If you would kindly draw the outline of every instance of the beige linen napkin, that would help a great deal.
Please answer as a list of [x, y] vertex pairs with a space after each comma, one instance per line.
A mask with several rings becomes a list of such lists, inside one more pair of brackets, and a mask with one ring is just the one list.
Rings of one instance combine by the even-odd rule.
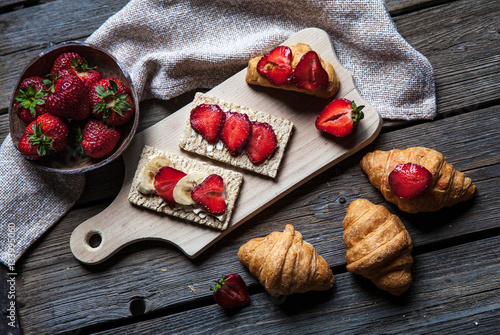
[[168, 99], [192, 89], [213, 87], [245, 67], [251, 57], [267, 52], [295, 33], [307, 27], [316, 27], [324, 30], [330, 35], [337, 55], [344, 67], [351, 72], [361, 93], [385, 118], [406, 120], [419, 119], [432, 119], [435, 115], [435, 93], [432, 68], [428, 60], [408, 44], [397, 32], [382, 0], [324, 1], [298, 0], [230, 0], [208, 1], [202, 0], [180, 1], [134, 0], [107, 21], [86, 41], [108, 50], [118, 58], [129, 71], [142, 100], [151, 98]]

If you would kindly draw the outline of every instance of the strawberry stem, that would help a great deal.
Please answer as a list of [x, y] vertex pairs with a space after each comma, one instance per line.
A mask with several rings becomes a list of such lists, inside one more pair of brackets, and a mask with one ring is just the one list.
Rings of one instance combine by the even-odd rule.
[[222, 287], [226, 281], [228, 279], [224, 276], [216, 281], [215, 280], [216, 285], [210, 288], [211, 291], [216, 291]]
[[43, 131], [41, 123], [34, 123], [32, 127], [33, 133], [28, 135], [29, 139], [30, 147], [37, 145], [37, 152], [39, 156], [44, 156], [55, 150], [52, 145], [53, 139], [43, 133]]

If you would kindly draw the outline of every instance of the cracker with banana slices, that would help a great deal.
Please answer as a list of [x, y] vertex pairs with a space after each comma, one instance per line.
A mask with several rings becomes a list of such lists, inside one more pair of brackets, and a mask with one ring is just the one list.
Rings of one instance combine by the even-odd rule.
[[197, 93], [192, 104], [192, 109], [202, 104], [213, 104], [217, 105], [225, 112], [234, 112], [247, 114], [250, 120], [269, 124], [272, 128], [276, 136], [277, 144], [275, 151], [270, 157], [260, 164], [254, 164], [245, 152], [235, 156], [231, 155], [227, 149], [220, 140], [215, 144], [211, 144], [193, 129], [189, 118], [187, 121], [181, 137], [179, 141], [179, 147], [184, 150], [208, 157], [215, 160], [273, 178], [276, 178], [288, 142], [292, 133], [293, 125], [291, 121], [268, 114], [260, 111], [236, 104], [201, 93]]
[[[150, 146], [145, 146], [141, 154], [137, 168], [128, 197], [128, 199], [132, 204], [170, 215], [214, 228], [224, 230], [228, 227], [243, 180], [243, 177], [241, 173], [210, 165], [206, 163], [198, 161], [185, 157], [166, 152]], [[188, 180], [191, 184], [191, 189], [199, 182], [204, 180], [206, 176], [213, 174], [219, 175], [223, 179], [226, 208], [224, 214], [216, 216], [208, 213], [196, 203], [188, 205], [189, 201], [184, 202], [184, 197], [189, 197], [189, 186], [180, 193], [178, 199], [182, 204], [170, 205], [163, 200], [155, 191], [153, 183], [155, 175], [162, 166], [169, 166], [190, 175], [196, 175], [193, 180]], [[175, 185], [180, 187], [181, 180]]]

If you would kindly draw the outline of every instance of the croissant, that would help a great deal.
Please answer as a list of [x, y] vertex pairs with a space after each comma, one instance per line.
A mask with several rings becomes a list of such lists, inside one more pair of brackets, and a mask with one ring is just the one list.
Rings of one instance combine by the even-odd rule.
[[[446, 161], [445, 157], [440, 153], [434, 150], [423, 147], [411, 147], [404, 150], [395, 149], [390, 151], [384, 151], [376, 150], [365, 155], [362, 159], [360, 164], [372, 184], [381, 191], [386, 200], [397, 205], [400, 210], [410, 213], [425, 212], [430, 212], [468, 200], [473, 197], [476, 191], [476, 187], [472, 182], [465, 174], [454, 169], [452, 165]], [[413, 163], [425, 167], [432, 175], [432, 181], [429, 187], [420, 194], [414, 197], [406, 199], [400, 198], [394, 195], [388, 181], [388, 176], [398, 164], [403, 164], [406, 163]]]
[[[245, 79], [248, 84], [261, 85], [259, 86], [269, 87], [300, 92], [324, 98], [330, 98], [339, 90], [340, 81], [332, 65], [328, 62], [320, 58], [321, 65], [328, 75], [328, 86], [326, 87], [315, 90], [311, 90], [299, 88], [292, 82], [283, 86], [276, 86], [263, 76], [257, 72], [257, 65], [259, 61], [263, 56], [259, 56], [251, 59], [248, 64], [246, 77]], [[303, 43], [297, 43], [297, 44], [289, 47], [292, 52], [291, 66], [294, 70], [304, 54], [305, 54], [313, 49], [307, 44]]]
[[369, 200], [360, 199], [352, 202], [349, 206], [343, 222], [344, 233], [343, 238], [347, 250], [346, 254], [347, 270], [352, 273], [359, 274], [369, 279], [379, 288], [385, 290], [394, 295], [399, 296], [408, 289], [412, 282], [411, 271], [413, 260], [411, 253], [413, 248], [411, 237], [398, 217], [390, 213], [385, 207], [372, 204]]
[[334, 276], [328, 264], [316, 251], [312, 245], [304, 241], [300, 232], [296, 231], [292, 225], [287, 224], [283, 232], [273, 232], [267, 236], [252, 239], [240, 247], [238, 254], [239, 259], [259, 281], [272, 296], [287, 295], [306, 292], [312, 290], [322, 291], [330, 289], [334, 283]]

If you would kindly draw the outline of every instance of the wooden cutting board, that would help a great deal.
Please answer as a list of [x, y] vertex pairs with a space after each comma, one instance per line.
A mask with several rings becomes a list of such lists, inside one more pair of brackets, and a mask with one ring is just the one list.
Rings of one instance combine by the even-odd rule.
[[328, 35], [324, 30], [309, 28], [299, 32], [284, 42], [285, 45], [293, 45], [300, 42], [307, 43], [326, 60], [333, 64], [341, 83], [335, 98], [345, 98], [355, 101], [357, 105], [365, 105], [364, 111], [365, 117], [353, 133], [344, 138], [336, 138], [319, 132], [314, 125], [317, 114], [331, 101], [299, 93], [247, 85], [245, 81], [246, 69], [236, 74], [208, 92], [207, 94], [235, 103], [291, 120], [294, 124], [294, 129], [277, 177], [272, 179], [234, 168], [243, 173], [244, 179], [229, 228], [225, 232], [181, 220], [132, 205], [127, 198], [143, 145], [150, 145], [169, 152], [186, 156], [228, 168], [232, 167], [181, 150], [177, 145], [190, 111], [190, 104], [184, 107], [155, 125], [136, 135], [129, 147], [124, 153], [125, 169], [124, 183], [119, 194], [110, 206], [100, 213], [79, 225], [71, 234], [70, 247], [75, 257], [85, 264], [97, 264], [107, 259], [125, 246], [140, 240], [161, 240], [174, 244], [191, 259], [197, 256], [234, 229], [280, 198], [304, 183], [362, 148], [374, 140], [380, 131], [382, 124], [382, 119], [379, 113], [364, 100], [356, 89], [351, 74], [342, 67], [335, 55]]

